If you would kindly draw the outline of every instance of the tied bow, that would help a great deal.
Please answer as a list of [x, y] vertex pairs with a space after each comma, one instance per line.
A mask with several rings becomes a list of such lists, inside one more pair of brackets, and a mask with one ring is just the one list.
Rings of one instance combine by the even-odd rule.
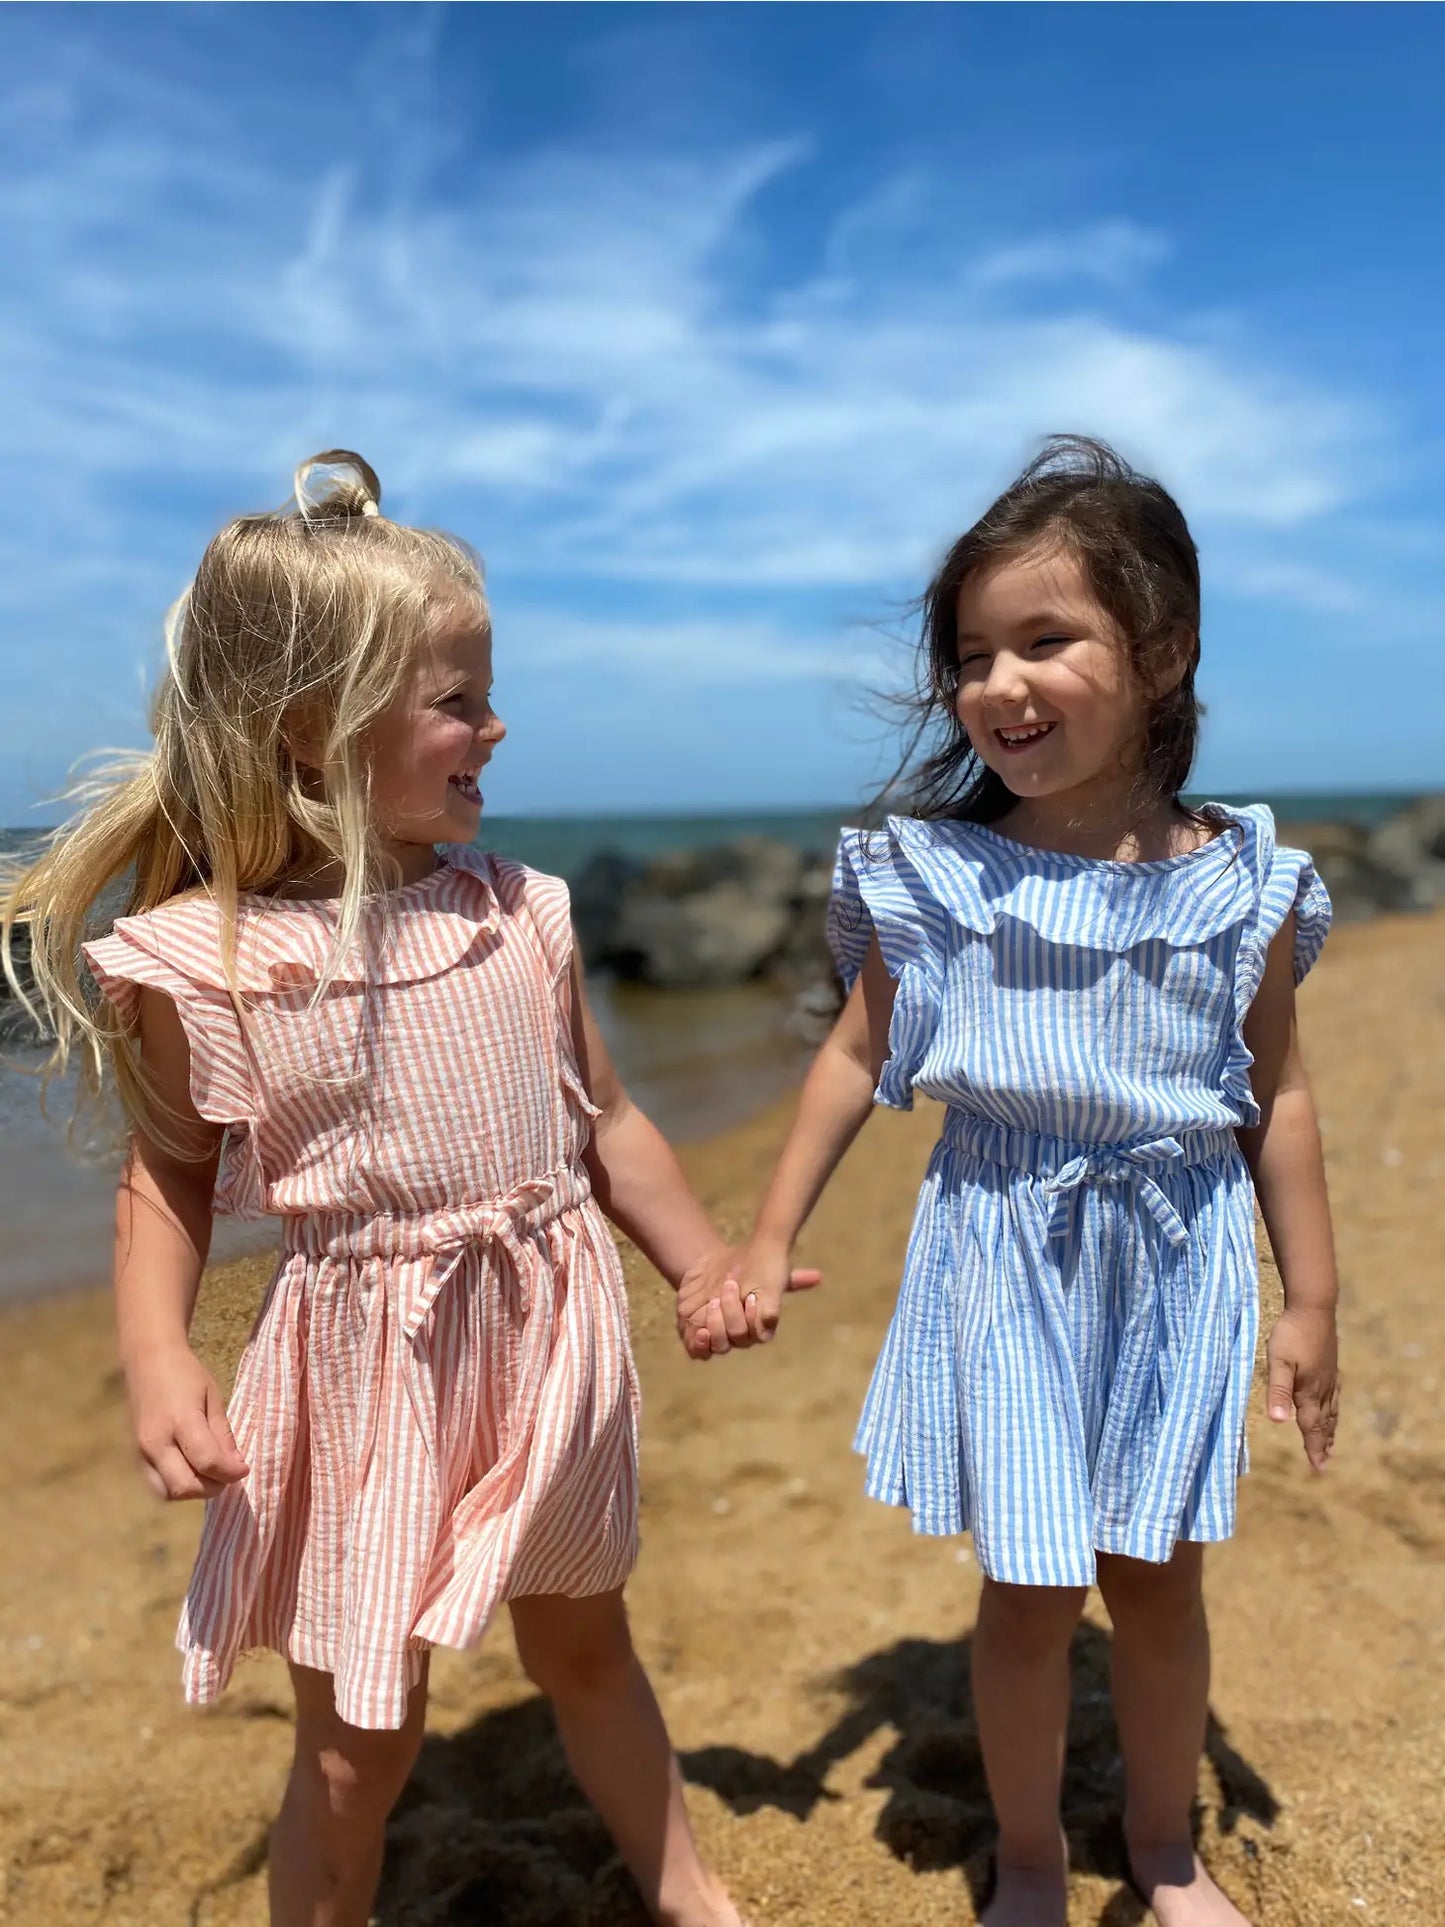
[[525, 1180], [510, 1192], [481, 1206], [465, 1207], [441, 1214], [428, 1222], [421, 1236], [421, 1251], [402, 1260], [398, 1282], [404, 1332], [408, 1339], [416, 1337], [440, 1291], [456, 1272], [469, 1247], [491, 1243], [510, 1271], [522, 1316], [531, 1310], [523, 1239], [555, 1217], [563, 1207], [553, 1178]]
[[1075, 1156], [1045, 1182], [1044, 1191], [1050, 1202], [1048, 1234], [1052, 1239], [1067, 1234], [1072, 1197], [1083, 1185], [1129, 1184], [1172, 1246], [1186, 1245], [1189, 1233], [1179, 1213], [1167, 1197], [1148, 1167], [1184, 1159], [1184, 1148], [1175, 1138], [1167, 1137], [1143, 1145], [1122, 1147], [1103, 1147]]

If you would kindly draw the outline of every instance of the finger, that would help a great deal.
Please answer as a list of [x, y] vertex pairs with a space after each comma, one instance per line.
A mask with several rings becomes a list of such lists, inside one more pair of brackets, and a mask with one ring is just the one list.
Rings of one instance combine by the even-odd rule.
[[704, 1328], [691, 1328], [685, 1340], [685, 1345], [690, 1357], [699, 1362], [708, 1362], [712, 1355], [710, 1338]]
[[758, 1313], [758, 1296], [756, 1292], [750, 1292], [744, 1302], [744, 1308], [747, 1318], [752, 1341], [759, 1343], [765, 1342], [768, 1335], [763, 1330]]
[[221, 1483], [234, 1481], [227, 1471], [230, 1462], [221, 1443], [215, 1436], [203, 1413], [188, 1413], [177, 1420], [176, 1427], [176, 1443], [197, 1478]]
[[704, 1322], [710, 1341], [712, 1354], [724, 1354], [730, 1351], [731, 1346], [726, 1327], [720, 1300], [713, 1300], [706, 1309]]
[[1297, 1420], [1308, 1460], [1315, 1470], [1323, 1471], [1328, 1461], [1335, 1429], [1335, 1418], [1328, 1406], [1311, 1393], [1302, 1397], [1297, 1412]]
[[221, 1470], [215, 1475], [233, 1483], [246, 1476], [249, 1466], [236, 1441], [217, 1388], [212, 1386], [208, 1394], [207, 1413], [212, 1436], [221, 1453]]
[[770, 1292], [758, 1295], [752, 1317], [753, 1328], [760, 1343], [769, 1343], [775, 1335], [780, 1319], [780, 1305], [777, 1298]]
[[1267, 1408], [1270, 1419], [1277, 1423], [1285, 1422], [1294, 1415], [1295, 1368], [1291, 1360], [1270, 1358], [1268, 1373]]
[[822, 1283], [823, 1277], [821, 1270], [810, 1268], [795, 1268], [790, 1273], [786, 1289], [791, 1292], [801, 1291], [814, 1289]]
[[206, 1484], [197, 1475], [179, 1446], [172, 1443], [153, 1458], [150, 1463], [160, 1483], [160, 1496], [169, 1501], [180, 1501], [207, 1497]]
[[739, 1286], [735, 1279], [729, 1279], [724, 1286], [721, 1298], [721, 1307], [724, 1325], [730, 1342], [736, 1345], [746, 1345], [752, 1343], [752, 1334], [743, 1304]]

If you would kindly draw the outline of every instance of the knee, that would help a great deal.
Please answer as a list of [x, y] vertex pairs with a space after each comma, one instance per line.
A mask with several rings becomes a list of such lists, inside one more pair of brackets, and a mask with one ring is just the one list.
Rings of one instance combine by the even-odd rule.
[[1099, 1555], [1099, 1588], [1115, 1630], [1163, 1641], [1197, 1630], [1205, 1621], [1201, 1564], [1197, 1547], [1180, 1547], [1168, 1563], [1158, 1564], [1117, 1556]]
[[417, 1742], [409, 1733], [374, 1732], [342, 1738], [333, 1730], [308, 1733], [302, 1727], [297, 1734], [297, 1770], [308, 1792], [313, 1818], [330, 1846], [332, 1859], [342, 1864], [379, 1836], [416, 1760]]
[[594, 1700], [618, 1690], [636, 1661], [626, 1619], [620, 1608], [614, 1613], [582, 1613], [574, 1621], [565, 1612], [549, 1614], [541, 1624], [529, 1620], [522, 1612], [513, 1611], [519, 1658], [531, 1682], [555, 1704]]
[[1049, 1657], [1069, 1645], [1086, 1597], [1083, 1589], [1005, 1584], [986, 1579], [979, 1622], [992, 1657], [1032, 1663]]

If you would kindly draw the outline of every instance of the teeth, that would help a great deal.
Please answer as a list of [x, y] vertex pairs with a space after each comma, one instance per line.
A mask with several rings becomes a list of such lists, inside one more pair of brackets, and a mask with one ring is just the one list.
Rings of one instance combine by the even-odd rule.
[[1020, 729], [1001, 729], [997, 732], [1006, 743], [1020, 743], [1034, 740], [1048, 733], [1052, 726], [1051, 724], [1043, 724]]

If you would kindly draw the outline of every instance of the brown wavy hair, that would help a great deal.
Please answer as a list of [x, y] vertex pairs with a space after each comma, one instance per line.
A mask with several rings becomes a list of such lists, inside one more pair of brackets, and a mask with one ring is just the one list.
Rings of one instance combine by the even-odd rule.
[[1092, 594], [1114, 623], [1125, 647], [1131, 673], [1139, 689], [1165, 688], [1147, 706], [1137, 787], [1139, 809], [1161, 798], [1193, 817], [1180, 798], [1195, 759], [1202, 708], [1194, 690], [1200, 631], [1200, 574], [1196, 547], [1177, 502], [1157, 481], [1133, 470], [1108, 444], [1081, 435], [1050, 436], [1043, 449], [977, 522], [952, 545], [916, 607], [921, 620], [915, 689], [903, 699], [911, 732], [899, 767], [876, 806], [924, 817], [993, 823], [1013, 808], [1018, 799], [978, 755], [958, 715], [957, 603], [964, 581], [978, 570], [1057, 546], [1078, 558]]

